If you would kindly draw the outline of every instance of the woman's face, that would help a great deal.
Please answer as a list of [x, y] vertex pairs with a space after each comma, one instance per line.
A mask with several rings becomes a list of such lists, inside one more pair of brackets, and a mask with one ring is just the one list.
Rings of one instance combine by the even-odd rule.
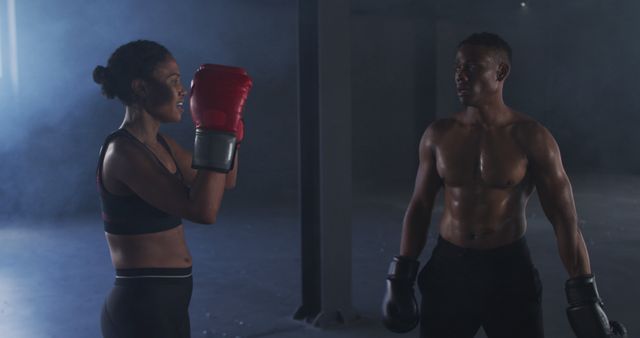
[[179, 122], [184, 111], [183, 107], [184, 99], [186, 94], [181, 82], [180, 73], [179, 68], [174, 58], [169, 56], [166, 60], [158, 64], [155, 68], [150, 79], [145, 81], [148, 92], [144, 105], [146, 111], [161, 122]]

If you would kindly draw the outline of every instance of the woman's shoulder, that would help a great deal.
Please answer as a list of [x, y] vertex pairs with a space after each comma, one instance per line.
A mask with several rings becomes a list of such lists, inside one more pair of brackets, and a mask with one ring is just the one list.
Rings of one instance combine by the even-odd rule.
[[142, 144], [133, 137], [125, 132], [117, 131], [108, 136], [107, 140], [104, 145], [105, 149], [105, 163], [110, 162], [113, 164], [129, 165], [146, 160], [148, 156], [146, 156], [147, 151]]

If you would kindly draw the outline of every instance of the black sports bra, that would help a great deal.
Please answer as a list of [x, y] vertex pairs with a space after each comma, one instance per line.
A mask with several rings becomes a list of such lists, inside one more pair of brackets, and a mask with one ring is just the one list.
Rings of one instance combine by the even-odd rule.
[[[104, 231], [112, 234], [127, 235], [151, 233], [163, 231], [176, 227], [182, 223], [181, 218], [167, 213], [151, 205], [135, 194], [127, 195], [115, 195], [106, 190], [102, 181], [102, 168], [106, 150], [110, 142], [118, 137], [127, 137], [133, 140], [152, 155], [159, 165], [166, 171], [166, 168], [149, 148], [124, 129], [119, 129], [107, 136], [100, 150], [96, 176], [98, 190], [100, 194], [102, 206], [102, 215], [104, 226]], [[172, 151], [162, 136], [158, 134], [158, 141], [170, 154], [176, 164], [177, 170], [175, 174], [182, 181], [183, 177]]]

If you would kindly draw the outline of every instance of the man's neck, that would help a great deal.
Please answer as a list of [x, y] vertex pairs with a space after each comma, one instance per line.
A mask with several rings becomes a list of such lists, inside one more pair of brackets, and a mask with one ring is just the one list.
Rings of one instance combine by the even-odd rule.
[[489, 128], [499, 126], [504, 124], [512, 117], [512, 110], [500, 99], [492, 102], [488, 102], [484, 104], [476, 106], [466, 106], [462, 116], [463, 122], [471, 124], [477, 124]]

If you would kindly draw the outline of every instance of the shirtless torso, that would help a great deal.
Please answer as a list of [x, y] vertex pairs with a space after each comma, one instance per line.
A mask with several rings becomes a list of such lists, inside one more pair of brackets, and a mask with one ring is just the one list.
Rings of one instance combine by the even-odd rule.
[[[464, 109], [449, 118], [437, 120], [426, 129], [419, 144], [419, 161], [414, 190], [404, 218], [399, 256], [395, 257], [390, 266], [383, 308], [386, 327], [395, 332], [410, 332], [420, 321], [422, 337], [473, 337], [481, 325], [489, 337], [543, 337], [541, 302], [541, 283], [530, 256], [524, 236], [527, 224], [525, 211], [529, 197], [536, 191], [545, 214], [553, 227], [561, 260], [569, 276], [565, 286], [569, 303], [568, 317], [576, 336], [610, 337], [612, 332], [623, 333], [624, 329], [616, 324], [610, 328], [599, 299], [592, 298], [597, 293], [586, 246], [578, 222], [571, 186], [563, 166], [558, 145], [549, 131], [533, 119], [508, 107], [503, 100], [503, 87], [510, 70], [511, 50], [507, 43], [495, 34], [478, 32], [459, 44], [455, 62], [455, 80], [458, 97]], [[435, 200], [440, 190], [444, 192], [444, 210], [439, 222], [439, 239], [428, 262], [419, 273], [418, 283], [422, 296], [420, 314], [413, 293], [413, 284], [418, 274], [419, 263], [418, 258], [425, 246]]]
[[503, 126], [488, 128], [478, 124], [467, 124], [455, 118], [442, 120], [434, 124], [434, 133], [433, 148], [436, 161], [436, 170], [444, 188], [445, 208], [439, 227], [441, 236], [451, 242], [460, 246], [474, 248], [488, 248], [501, 246], [513, 242], [522, 236], [526, 230], [525, 205], [533, 190], [533, 184], [529, 175], [526, 145], [526, 140], [519, 140], [522, 129], [531, 128], [535, 122], [521, 114], [515, 114], [513, 121]]
[[577, 217], [570, 183], [563, 166], [558, 145], [549, 131], [533, 119], [508, 107], [503, 101], [502, 93], [504, 82], [509, 72], [509, 63], [499, 62], [491, 49], [475, 46], [462, 46], [457, 53], [455, 76], [459, 99], [465, 108], [451, 117], [433, 122], [424, 133], [419, 146], [420, 161], [413, 195], [405, 214], [400, 252], [402, 256], [417, 257], [424, 247], [434, 202], [439, 190], [444, 189], [444, 211], [439, 224], [440, 235], [448, 241], [461, 247], [479, 249], [496, 248], [513, 242], [523, 236], [526, 230], [525, 208], [530, 195], [537, 189], [541, 204], [555, 231], [560, 256], [570, 276], [590, 274], [588, 254], [577, 221]]

